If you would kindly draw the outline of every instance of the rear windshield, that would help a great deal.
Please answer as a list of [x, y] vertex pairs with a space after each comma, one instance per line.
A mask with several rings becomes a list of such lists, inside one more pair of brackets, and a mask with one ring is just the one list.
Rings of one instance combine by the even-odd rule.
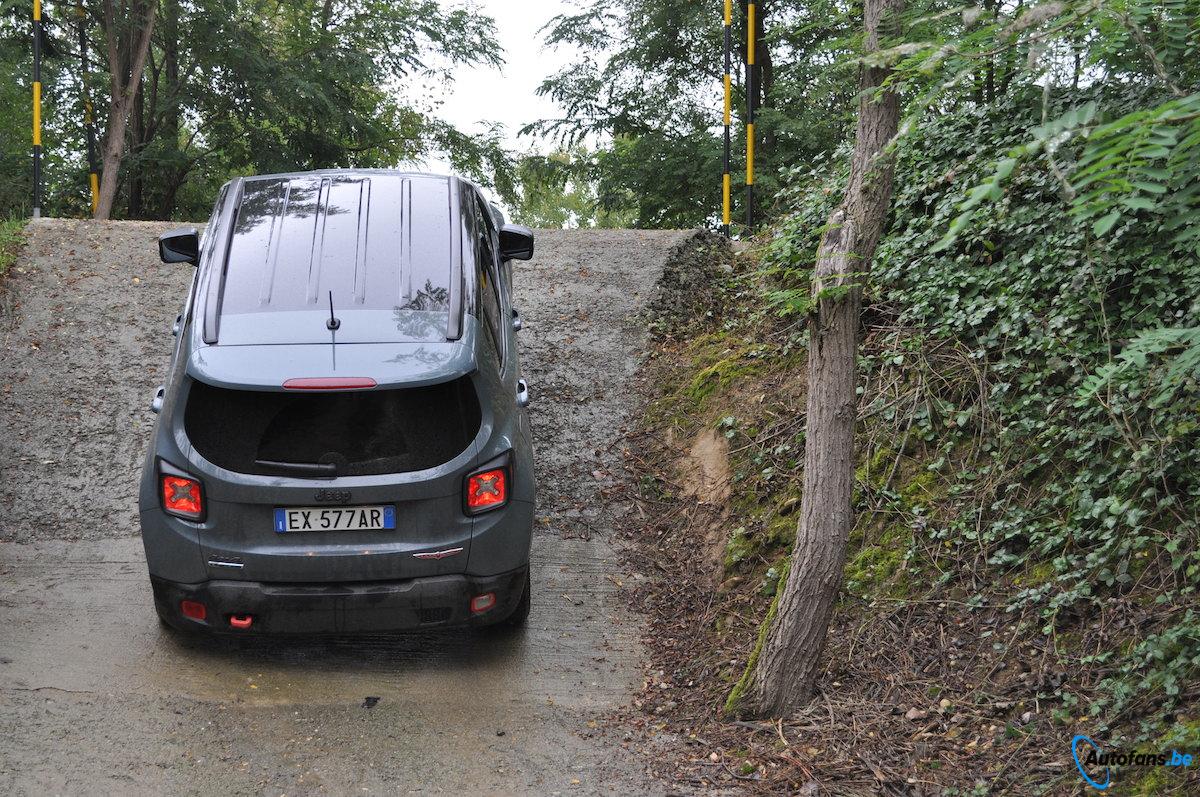
[[421, 470], [445, 463], [464, 451], [481, 427], [480, 408], [470, 378], [464, 377], [447, 383], [427, 387], [327, 393], [275, 392], [224, 389], [195, 380], [189, 392], [184, 420], [186, 432], [196, 451], [213, 464], [231, 471], [250, 474], [324, 477], [400, 473]]

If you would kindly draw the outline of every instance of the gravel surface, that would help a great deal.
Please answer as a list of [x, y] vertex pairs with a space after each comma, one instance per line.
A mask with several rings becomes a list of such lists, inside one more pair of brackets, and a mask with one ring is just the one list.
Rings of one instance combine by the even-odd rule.
[[170, 328], [180, 309], [193, 273], [190, 267], [171, 266], [158, 261], [156, 235], [176, 225], [140, 222], [44, 221], [30, 225], [26, 250], [6, 280], [0, 305], [0, 540], [93, 539], [136, 534], [136, 483], [153, 418], [148, 409], [154, 388], [164, 380], [171, 344]]
[[610, 542], [628, 510], [618, 442], [633, 405], [634, 379], [646, 337], [639, 313], [651, 299], [668, 255], [690, 232], [584, 231], [539, 233], [537, 258], [516, 270], [523, 367], [530, 385], [540, 492], [534, 555], [534, 608], [528, 630], [508, 637], [454, 632], [320, 641], [192, 640], [161, 632], [154, 617], [134, 512], [136, 480], [151, 423], [148, 403], [166, 368], [173, 322], [191, 275], [188, 269], [158, 263], [153, 239], [171, 224], [44, 221], [32, 226], [28, 248], [0, 292], [0, 793], [127, 793], [334, 794], [479, 792], [646, 793], [664, 788], [645, 779], [643, 761], [597, 719], [625, 704], [640, 681], [640, 627], [616, 592], [628, 580]]

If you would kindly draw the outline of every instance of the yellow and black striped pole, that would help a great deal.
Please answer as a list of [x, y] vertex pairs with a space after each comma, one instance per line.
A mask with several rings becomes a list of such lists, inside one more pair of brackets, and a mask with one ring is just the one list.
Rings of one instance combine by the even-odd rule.
[[35, 219], [41, 216], [41, 52], [42, 37], [41, 0], [33, 0], [33, 58], [32, 113], [33, 175], [32, 215]]
[[755, 75], [756, 23], [756, 4], [750, 1], [747, 5], [746, 93], [747, 97], [746, 151], [746, 224], [749, 231], [753, 228], [754, 207], [753, 198], [754, 171], [755, 118], [757, 89]]
[[725, 0], [724, 7], [724, 139], [723, 166], [722, 209], [722, 221], [723, 231], [727, 238], [730, 234], [731, 214], [731, 176], [730, 172], [731, 150], [731, 80], [732, 58], [732, 0]]
[[83, 1], [79, 0], [77, 6], [81, 67], [81, 81], [87, 151], [87, 160], [89, 171], [89, 185], [91, 200], [91, 210], [94, 215], [98, 202], [98, 171], [96, 157], [96, 147], [93, 111], [89, 89], [89, 65], [87, 51], [86, 19]]

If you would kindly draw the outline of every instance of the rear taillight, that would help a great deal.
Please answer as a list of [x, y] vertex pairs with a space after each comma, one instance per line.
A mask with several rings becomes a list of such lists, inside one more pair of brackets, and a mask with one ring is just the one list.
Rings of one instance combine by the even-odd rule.
[[193, 479], [167, 474], [162, 474], [161, 479], [162, 505], [165, 512], [171, 515], [190, 520], [202, 520], [204, 516], [204, 508], [202, 487], [199, 481]]
[[468, 514], [476, 514], [502, 507], [507, 503], [508, 495], [508, 467], [501, 467], [478, 472], [469, 476], [466, 483], [465, 505]]

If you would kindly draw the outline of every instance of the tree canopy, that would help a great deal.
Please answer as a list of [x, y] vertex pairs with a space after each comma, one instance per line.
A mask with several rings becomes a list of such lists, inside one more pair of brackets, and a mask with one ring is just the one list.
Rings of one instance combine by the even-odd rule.
[[[448, 80], [454, 64], [501, 64], [493, 21], [473, 10], [446, 6], [433, 0], [268, 3], [257, 0], [202, 0], [197, 3], [155, 0], [159, 5], [151, 48], [130, 115], [116, 214], [139, 218], [199, 218], [206, 214], [217, 186], [234, 174], [318, 168], [391, 166], [431, 153], [445, 153], [456, 167], [510, 193], [510, 165], [496, 135], [468, 136], [437, 119], [427, 86]], [[99, 0], [83, 0], [78, 17], [69, 4], [52, 4], [45, 15], [47, 46], [43, 81], [46, 112], [48, 211], [71, 216], [87, 208], [87, 192], [78, 25], [82, 25], [93, 58], [87, 89], [99, 109], [111, 91], [104, 56], [110, 26], [124, 67], [132, 22], [143, 3], [120, 4], [109, 22]], [[28, 201], [26, 170], [29, 121], [27, 50], [28, 23], [23, 9], [9, 3], [0, 32], [0, 59], [17, 80], [3, 89], [14, 94], [3, 115], [4, 169], [16, 178], [5, 186], [26, 186], [4, 197], [6, 215]]]

